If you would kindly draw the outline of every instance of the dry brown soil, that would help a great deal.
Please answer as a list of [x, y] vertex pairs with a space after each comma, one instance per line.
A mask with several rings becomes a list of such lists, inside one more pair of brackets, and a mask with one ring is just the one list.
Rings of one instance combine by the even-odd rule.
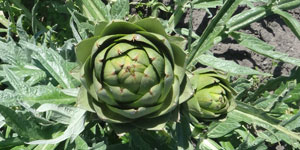
[[[275, 47], [275, 50], [283, 53], [287, 53], [291, 57], [300, 58], [300, 41], [293, 33], [285, 24], [283, 20], [277, 15], [272, 15], [260, 21], [252, 23], [250, 26], [246, 27], [242, 30], [239, 31], [251, 34], [259, 38], [269, 44]], [[218, 44], [211, 50], [216, 57], [222, 58], [227, 60], [231, 60], [241, 65], [250, 67], [265, 72], [273, 74], [275, 76], [284, 75], [288, 75], [291, 69], [296, 66], [290, 64], [279, 62], [266, 57], [255, 53], [244, 47], [237, 44], [233, 39], [227, 39], [222, 42]], [[207, 23], [209, 19], [207, 14], [205, 11], [193, 10], [193, 28], [196, 33], [201, 34]], [[287, 11], [300, 21], [300, 7]], [[188, 20], [188, 14], [184, 18], [183, 24], [187, 24]]]

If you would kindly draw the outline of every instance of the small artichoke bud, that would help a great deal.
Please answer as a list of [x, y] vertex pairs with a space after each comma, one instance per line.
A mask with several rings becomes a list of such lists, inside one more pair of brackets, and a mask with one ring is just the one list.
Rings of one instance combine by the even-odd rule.
[[230, 110], [234, 109], [236, 105], [234, 99], [236, 93], [227, 80], [225, 76], [213, 70], [207, 69], [200, 69], [193, 72], [193, 74], [190, 79], [195, 93], [191, 99], [187, 102], [190, 114], [192, 120], [211, 119], [217, 118], [228, 113]]

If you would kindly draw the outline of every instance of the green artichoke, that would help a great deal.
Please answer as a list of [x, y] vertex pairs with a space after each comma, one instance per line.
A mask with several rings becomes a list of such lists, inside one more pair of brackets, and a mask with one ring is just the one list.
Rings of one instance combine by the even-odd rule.
[[224, 76], [217, 72], [209, 69], [200, 69], [195, 71], [194, 71], [190, 79], [192, 85], [195, 92], [192, 98], [187, 102], [191, 119], [195, 122], [202, 119], [210, 119], [217, 118], [235, 108], [236, 104], [235, 105], [234, 97], [236, 93], [233, 89], [229, 84], [229, 83]]
[[120, 21], [104, 22], [99, 23], [95, 28], [95, 33], [94, 37], [84, 40], [77, 45], [76, 50], [76, 55], [78, 60], [81, 65], [81, 80], [83, 87], [81, 88], [78, 100], [78, 106], [97, 113], [100, 119], [111, 124], [116, 127], [127, 128], [137, 127], [147, 129], [159, 129], [169, 120], [171, 113], [179, 104], [188, 98], [183, 98], [179, 101], [180, 93], [180, 86], [185, 76], [184, 68], [185, 54], [183, 51], [186, 41], [180, 37], [171, 37], [166, 34], [163, 27], [158, 19], [152, 18], [147, 18], [131, 22]]

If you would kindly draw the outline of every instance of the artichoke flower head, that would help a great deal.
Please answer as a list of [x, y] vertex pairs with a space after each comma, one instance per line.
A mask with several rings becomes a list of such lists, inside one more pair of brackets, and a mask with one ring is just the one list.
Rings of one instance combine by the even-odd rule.
[[213, 70], [209, 69], [199, 69], [195, 71], [190, 79], [192, 84], [195, 91], [194, 95], [188, 102], [188, 106], [190, 114], [191, 120], [195, 122], [199, 120], [207, 120], [216, 118], [220, 117], [230, 111], [234, 109], [236, 105], [234, 99], [236, 93], [230, 85], [225, 76]]
[[81, 41], [76, 48], [76, 55], [81, 67], [81, 81], [82, 85], [78, 98], [78, 106], [98, 114], [99, 118], [113, 126], [125, 129], [130, 129], [134, 127], [146, 129], [161, 129], [165, 123], [169, 120], [170, 116], [180, 103], [188, 99], [186, 98], [180, 100], [180, 87], [185, 75], [184, 68], [185, 54], [183, 50], [185, 46], [186, 40], [180, 37], [174, 37], [167, 35], [159, 20], [155, 18], [148, 18], [128, 22], [119, 20], [115, 20], [111, 22], [101, 22], [95, 28], [95, 35], [88, 39]]

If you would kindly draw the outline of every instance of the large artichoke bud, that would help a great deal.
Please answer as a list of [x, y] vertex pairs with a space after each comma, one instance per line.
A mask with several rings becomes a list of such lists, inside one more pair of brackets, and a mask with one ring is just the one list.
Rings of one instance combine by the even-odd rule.
[[229, 84], [229, 83], [226, 79], [226, 77], [221, 74], [209, 69], [201, 69], [194, 71], [190, 79], [195, 92], [192, 98], [188, 101], [188, 105], [191, 119], [196, 122], [202, 119], [210, 119], [217, 118], [235, 108], [236, 105], [234, 99], [234, 95], [237, 93], [233, 89]]
[[76, 50], [77, 58], [81, 64], [81, 81], [83, 85], [80, 91], [78, 102], [78, 106], [95, 112], [103, 120], [115, 126], [127, 128], [136, 127], [150, 129], [159, 129], [170, 118], [170, 114], [183, 100], [179, 102], [180, 86], [185, 74], [183, 66], [185, 59], [185, 54], [182, 49], [185, 47], [185, 39], [178, 37], [172, 37], [167, 35], [164, 30], [158, 19], [150, 18], [134, 21], [136, 22], [114, 21], [109, 23], [105, 22], [101, 22], [95, 29], [95, 36], [91, 38], [84, 40], [77, 45]]

